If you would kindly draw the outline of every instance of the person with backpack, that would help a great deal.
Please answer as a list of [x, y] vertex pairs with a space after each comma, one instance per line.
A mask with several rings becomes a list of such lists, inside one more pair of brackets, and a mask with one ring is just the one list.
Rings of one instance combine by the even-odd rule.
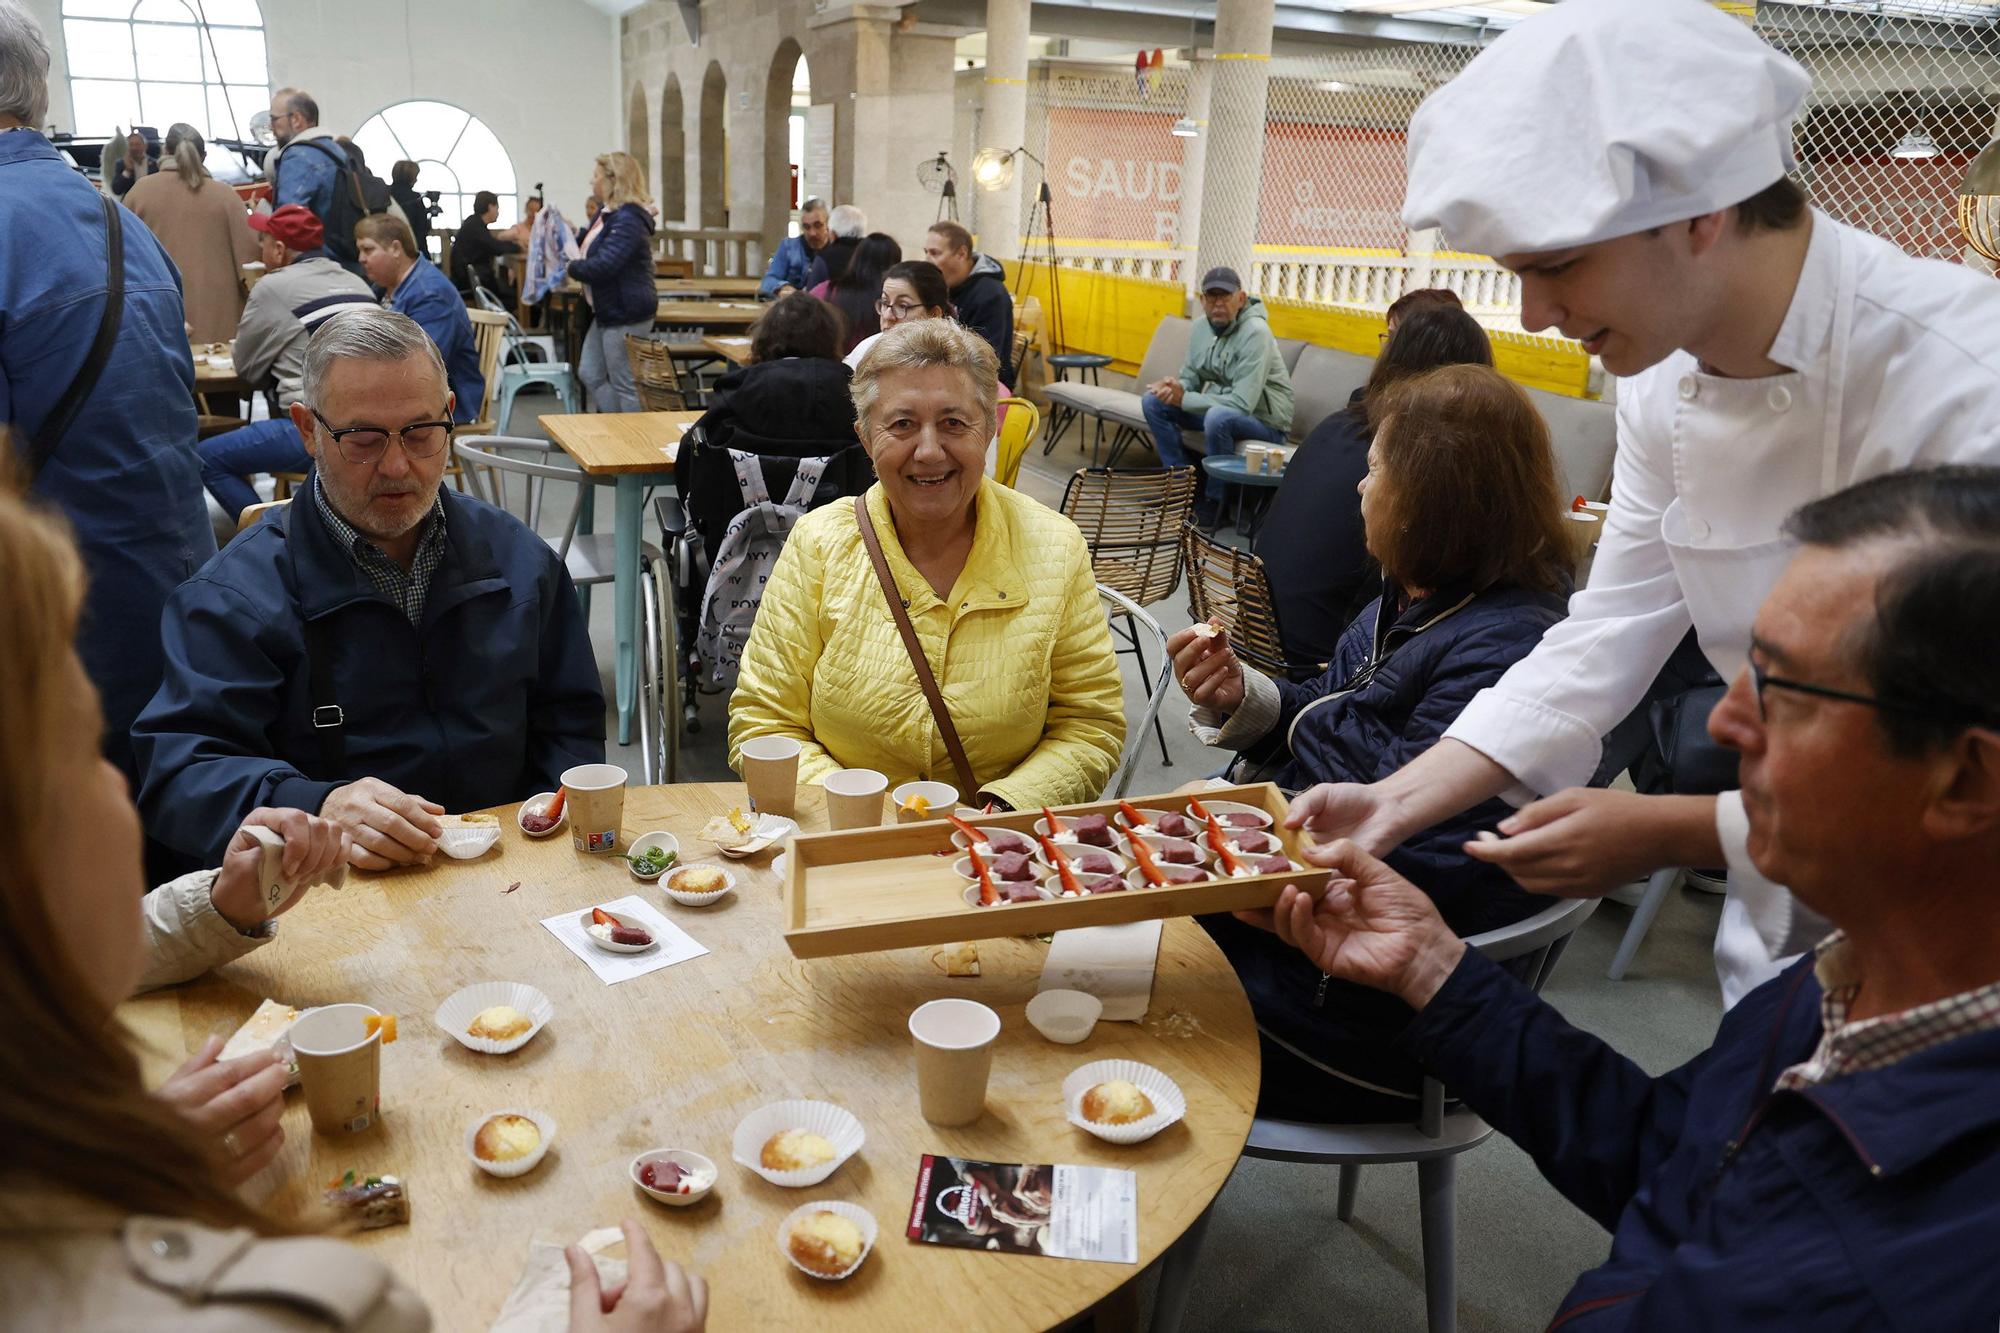
[[287, 87], [273, 93], [269, 114], [279, 147], [267, 160], [266, 171], [272, 182], [273, 208], [296, 203], [309, 209], [324, 225], [326, 249], [337, 262], [358, 276], [363, 276], [353, 226], [371, 213], [386, 210], [387, 198], [379, 209], [370, 208], [357, 168], [345, 145], [319, 125], [318, 103], [302, 90]]

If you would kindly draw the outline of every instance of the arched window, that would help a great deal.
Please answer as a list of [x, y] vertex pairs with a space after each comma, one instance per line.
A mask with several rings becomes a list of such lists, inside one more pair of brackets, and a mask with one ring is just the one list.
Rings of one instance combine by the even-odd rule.
[[473, 198], [480, 190], [491, 190], [500, 197], [498, 225], [507, 226], [518, 220], [517, 178], [509, 156], [494, 133], [477, 117], [446, 103], [420, 100], [395, 104], [374, 115], [353, 135], [374, 173], [387, 180], [396, 160], [415, 160], [419, 165], [418, 191], [438, 191], [442, 212], [436, 220], [437, 225], [456, 228], [471, 211]]
[[268, 107], [269, 87], [263, 19], [256, 0], [62, 0], [63, 26], [75, 132], [81, 136], [111, 135], [142, 123], [163, 134], [175, 121], [201, 128], [207, 138], [248, 139], [251, 118]]

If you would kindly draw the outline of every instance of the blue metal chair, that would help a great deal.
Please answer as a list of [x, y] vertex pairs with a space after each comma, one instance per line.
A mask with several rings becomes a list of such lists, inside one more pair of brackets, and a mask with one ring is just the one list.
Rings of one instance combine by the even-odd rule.
[[489, 290], [475, 286], [474, 295], [482, 308], [507, 317], [502, 356], [495, 392], [495, 430], [503, 435], [507, 430], [514, 400], [523, 390], [547, 387], [557, 395], [569, 414], [583, 411], [580, 387], [571, 366], [565, 362], [540, 362], [532, 360], [527, 353], [528, 339], [512, 314]]

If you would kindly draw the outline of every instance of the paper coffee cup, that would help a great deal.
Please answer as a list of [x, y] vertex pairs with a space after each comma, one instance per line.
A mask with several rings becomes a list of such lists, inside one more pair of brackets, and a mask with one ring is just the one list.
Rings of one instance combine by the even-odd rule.
[[1571, 541], [1571, 558], [1574, 565], [1580, 566], [1589, 554], [1592, 546], [1602, 531], [1603, 519], [1601, 515], [1587, 511], [1573, 511], [1565, 513], [1566, 529]]
[[978, 1120], [984, 1112], [994, 1044], [1001, 1026], [998, 1014], [987, 1006], [963, 999], [942, 999], [926, 1003], [911, 1013], [908, 1023], [915, 1049], [921, 1110], [924, 1120], [940, 1126], [964, 1125]]
[[621, 766], [600, 763], [580, 765], [567, 770], [561, 776], [562, 787], [567, 793], [567, 809], [574, 849], [588, 853], [608, 853], [616, 851], [622, 839], [622, 825], [628, 774]]
[[791, 816], [795, 810], [798, 766], [801, 749], [799, 741], [791, 737], [761, 736], [744, 741], [740, 749], [741, 771], [754, 809], [761, 814]]
[[[897, 786], [889, 795], [895, 810], [898, 824], [942, 819], [957, 807], [961, 794], [949, 784], [933, 781], [912, 781]], [[921, 814], [905, 807], [911, 799], [919, 796], [926, 802], [928, 813]]]
[[310, 1118], [316, 1131], [327, 1134], [350, 1133], [368, 1129], [379, 1119], [381, 1042], [379, 1032], [369, 1034], [363, 1021], [379, 1012], [368, 1005], [350, 1003], [327, 1006], [308, 1011], [293, 1024], [288, 1034], [298, 1067]]
[[829, 828], [836, 831], [877, 826], [882, 822], [883, 801], [888, 786], [886, 776], [872, 769], [843, 769], [827, 775], [823, 780]]

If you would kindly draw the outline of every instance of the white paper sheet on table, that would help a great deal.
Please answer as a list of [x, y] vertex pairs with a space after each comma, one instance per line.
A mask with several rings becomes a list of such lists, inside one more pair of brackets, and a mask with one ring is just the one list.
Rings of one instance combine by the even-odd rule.
[[1072, 929], [1054, 934], [1037, 990], [1075, 989], [1097, 996], [1103, 1003], [1103, 1021], [1142, 1021], [1147, 1013], [1163, 923], [1155, 920], [1112, 926]]
[[540, 923], [600, 977], [607, 985], [616, 984], [710, 952], [668, 919], [656, 908], [637, 896], [628, 897], [598, 905], [619, 918], [635, 919], [652, 933], [657, 943], [656, 949], [634, 954], [608, 952], [594, 945], [580, 922], [584, 909], [566, 912], [545, 919]]

